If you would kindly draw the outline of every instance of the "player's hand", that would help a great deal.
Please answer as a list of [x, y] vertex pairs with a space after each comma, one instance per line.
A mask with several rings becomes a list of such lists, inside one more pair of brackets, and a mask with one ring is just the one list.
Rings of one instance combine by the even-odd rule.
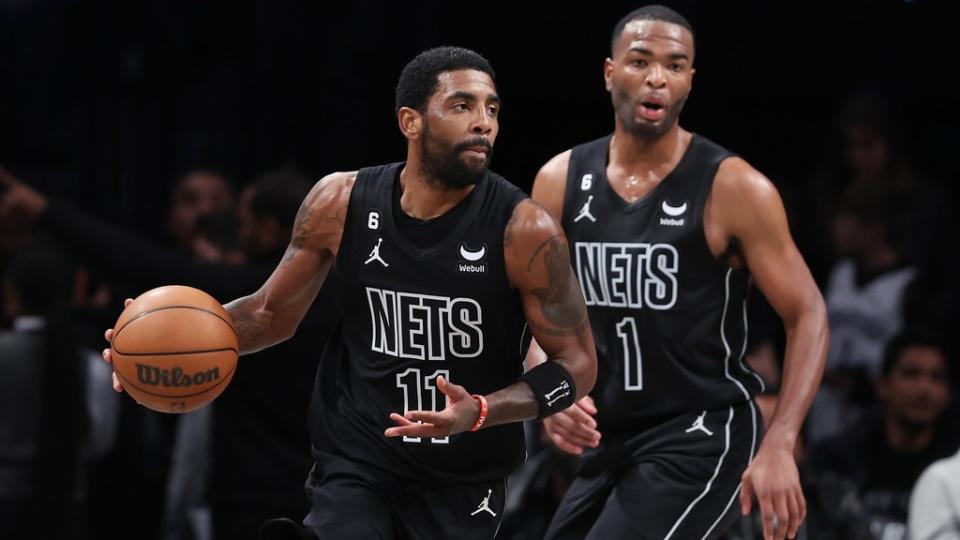
[[601, 435], [597, 428], [597, 422], [593, 417], [597, 412], [594, 402], [590, 396], [585, 396], [568, 408], [544, 419], [543, 424], [545, 432], [549, 438], [560, 450], [575, 455], [580, 455], [586, 447], [598, 447]]
[[798, 471], [791, 448], [781, 445], [763, 445], [742, 476], [741, 507], [743, 515], [750, 514], [753, 498], [759, 503], [763, 525], [764, 540], [780, 540], [785, 538], [795, 538], [799, 527], [806, 515], [806, 503], [801, 489]]
[[404, 415], [391, 412], [390, 419], [398, 425], [387, 429], [384, 434], [388, 437], [397, 437], [401, 436], [442, 438], [454, 434], [469, 430], [476, 422], [480, 413], [479, 403], [463, 387], [449, 382], [443, 377], [439, 375], [436, 379], [436, 386], [446, 397], [446, 407], [441, 411], [409, 411]]
[[47, 205], [47, 198], [18, 179], [1, 166], [0, 169], [0, 222], [12, 219], [25, 219], [32, 222], [43, 212]]
[[[119, 380], [115, 370], [112, 372], [113, 388], [117, 392], [122, 392], [123, 388]], [[102, 356], [105, 361], [112, 364], [112, 355], [111, 348], [109, 347], [102, 350]], [[112, 345], [112, 341], [114, 330], [115, 329], [111, 328], [105, 331], [104, 335], [106, 340]], [[124, 307], [126, 307], [133, 302], [133, 299], [127, 298], [124, 302]]]

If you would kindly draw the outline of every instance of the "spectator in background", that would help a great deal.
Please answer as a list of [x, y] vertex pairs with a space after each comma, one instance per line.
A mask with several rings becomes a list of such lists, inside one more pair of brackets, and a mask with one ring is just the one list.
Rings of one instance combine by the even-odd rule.
[[195, 170], [189, 172], [179, 179], [173, 188], [172, 203], [167, 215], [166, 229], [174, 245], [186, 253], [205, 252], [202, 248], [198, 249], [195, 243], [202, 238], [200, 233], [204, 221], [209, 216], [222, 212], [232, 212], [234, 205], [234, 194], [233, 189], [227, 179], [219, 173], [203, 170]]
[[237, 232], [238, 224], [236, 214], [238, 210], [228, 209], [203, 216], [198, 221], [197, 236], [193, 243], [192, 253], [195, 259], [211, 262], [221, 262], [234, 265], [239, 265], [246, 262], [246, 258], [238, 243]]
[[[108, 284], [108, 297], [98, 310], [86, 313], [97, 326], [113, 323], [116, 312], [114, 303], [147, 289], [173, 282], [204, 288], [188, 281], [206, 280], [210, 284], [229, 283], [229, 277], [242, 278], [245, 273], [234, 271], [240, 267], [210, 262], [200, 262], [193, 248], [201, 240], [209, 237], [201, 227], [213, 213], [233, 204], [232, 189], [222, 177], [211, 173], [187, 174], [176, 186], [172, 199], [168, 232], [175, 247], [164, 247], [87, 214], [62, 201], [52, 200], [0, 169], [0, 223], [15, 230], [34, 225], [39, 233], [52, 235]], [[120, 529], [125, 537], [152, 538], [157, 537], [162, 521], [164, 492], [178, 419], [143, 408], [124, 396], [120, 401], [117, 444], [105, 458], [92, 464], [89, 491], [91, 503], [87, 509], [86, 526], [88, 537], [109, 539]], [[128, 502], [128, 511], [118, 514], [107, 504], [118, 497]], [[218, 268], [216, 279], [206, 274], [212, 268]], [[173, 216], [179, 216], [188, 226], [175, 223]], [[103, 345], [98, 334], [96, 346]]]
[[[902, 204], [890, 218], [899, 226], [905, 225], [912, 206], [913, 193], [917, 186], [915, 175], [908, 165], [898, 124], [886, 100], [880, 96], [871, 94], [858, 94], [852, 96], [843, 104], [834, 129], [833, 139], [829, 142], [822, 172], [810, 185], [804, 204], [807, 225], [798, 228], [798, 241], [811, 262], [811, 266], [818, 281], [823, 282], [836, 256], [831, 250], [831, 223], [839, 211], [838, 204], [845, 194], [858, 190], [878, 187], [895, 193]], [[903, 236], [906, 244], [916, 245], [915, 234], [909, 233]], [[894, 245], [900, 251], [905, 245]]]
[[960, 540], [960, 451], [954, 456], [934, 463], [920, 477], [911, 496], [908, 524], [909, 536], [910, 540]]
[[832, 340], [831, 352], [828, 357], [828, 369], [855, 369], [864, 371], [872, 380], [880, 374], [885, 344], [903, 327], [903, 292], [917, 273], [905, 260], [895, 243], [896, 228], [890, 218], [896, 211], [897, 199], [895, 193], [879, 187], [852, 188], [844, 197], [842, 206], [834, 220], [834, 245], [841, 258], [831, 269], [826, 292]]
[[856, 426], [816, 447], [811, 455], [811, 464], [821, 471], [831, 471], [854, 483], [876, 537], [888, 540], [904, 538], [910, 493], [915, 482], [925, 468], [935, 461], [953, 454], [960, 446], [960, 432], [952, 419], [943, 414], [949, 404], [948, 361], [944, 349], [935, 338], [919, 332], [903, 333], [891, 341], [886, 350], [881, 378], [876, 388], [882, 407]]
[[896, 212], [897, 199], [894, 192], [880, 185], [852, 186], [845, 195], [834, 222], [834, 245], [841, 258], [831, 270], [825, 295], [829, 318], [831, 341], [823, 382], [810, 410], [807, 435], [812, 445], [852, 425], [873, 402], [871, 386], [879, 375], [886, 343], [903, 327], [903, 295], [917, 271], [905, 262], [894, 241], [896, 228], [891, 218]]
[[[312, 464], [306, 427], [307, 406], [321, 350], [337, 314], [331, 295], [337, 284], [331, 276], [295, 337], [282, 344], [250, 356], [211, 409], [181, 427], [183, 432], [211, 435], [208, 442], [195, 438], [194, 444], [175, 449], [183, 465], [197, 464], [197, 451], [209, 444], [211, 469], [174, 469], [179, 476], [168, 486], [166, 538], [182, 538], [182, 530], [195, 530], [184, 520], [204, 490], [209, 494], [215, 538], [248, 538], [255, 534], [260, 521], [282, 515], [300, 517], [308, 510], [303, 493], [303, 479]], [[8, 191], [0, 196], [0, 212], [38, 225], [71, 246], [79, 255], [105, 272], [133, 283], [139, 291], [163, 284], [175, 283], [197, 287], [222, 300], [258, 288], [272, 272], [287, 246], [296, 213], [310, 185], [306, 178], [293, 170], [278, 170], [262, 175], [243, 191], [235, 218], [238, 226], [237, 243], [246, 264], [196, 260], [179, 251], [161, 247], [56, 200], [50, 200], [9, 174], [0, 179]], [[209, 484], [194, 483], [194, 474], [209, 475]], [[212, 427], [204, 426], [204, 414], [213, 414]], [[284, 370], [274, 369], [282, 359]]]
[[13, 258], [3, 277], [4, 314], [13, 321], [13, 331], [0, 333], [0, 538], [21, 539], [75, 538], [82, 535], [82, 504], [84, 496], [84, 462], [100, 456], [113, 445], [118, 400], [105, 382], [110, 376], [96, 352], [79, 348], [71, 312], [75, 272], [63, 254], [49, 245], [33, 243]]
[[801, 207], [801, 226], [796, 228], [799, 246], [808, 260], [819, 283], [825, 283], [829, 271], [839, 254], [831, 250], [832, 223], [844, 194], [869, 188], [878, 188], [890, 192], [896, 203], [885, 218], [898, 233], [891, 243], [903, 259], [918, 270], [918, 277], [910, 286], [906, 300], [906, 313], [911, 320], [926, 327], [947, 331], [960, 323], [955, 305], [960, 295], [956, 269], [960, 262], [952, 233], [958, 226], [953, 198], [945, 196], [941, 187], [927, 178], [929, 171], [916, 171], [909, 161], [899, 120], [888, 100], [875, 93], [854, 94], [842, 105], [820, 175], [809, 183]]
[[[5, 186], [5, 193], [0, 194], [0, 216], [6, 216], [5, 223], [20, 228], [25, 224], [34, 224], [41, 230], [54, 236], [94, 269], [115, 280], [122, 280], [138, 291], [166, 284], [175, 283], [199, 288], [218, 298], [228, 298], [257, 286], [271, 273], [276, 261], [261, 261], [265, 264], [237, 265], [237, 257], [197, 257], [191, 246], [187, 251], [165, 248], [121, 227], [106, 222], [77, 209], [67, 202], [48, 198], [12, 175], [0, 170], [0, 185]], [[201, 228], [215, 218], [215, 214], [200, 212], [198, 208], [210, 208], [207, 204], [195, 205], [190, 202], [196, 198], [210, 198], [196, 194], [177, 198], [171, 213], [186, 216], [192, 223], [188, 237], [193, 245], [199, 241], [222, 253], [226, 243], [217, 240], [224, 234]], [[261, 262], [258, 255], [245, 254], [242, 259], [256, 263]], [[236, 217], [237, 222], [243, 221], [240, 212]], [[203, 247], [199, 253], [209, 253]]]

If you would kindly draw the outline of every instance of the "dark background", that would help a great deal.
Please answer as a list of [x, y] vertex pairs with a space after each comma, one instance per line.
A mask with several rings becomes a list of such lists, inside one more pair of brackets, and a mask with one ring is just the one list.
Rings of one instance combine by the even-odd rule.
[[[148, 231], [158, 230], [172, 181], [187, 168], [210, 167], [224, 171], [240, 186], [263, 169], [295, 164], [311, 176], [402, 159], [405, 149], [393, 115], [393, 88], [404, 63], [424, 48], [451, 43], [476, 49], [492, 60], [504, 105], [493, 168], [526, 189], [539, 166], [554, 154], [612, 129], [612, 113], [600, 73], [614, 22], [641, 3], [411, 2], [354, 1], [346, 3], [280, 0], [58, 1], [0, 0], [0, 164], [45, 192], [67, 197], [113, 221]], [[742, 155], [780, 185], [800, 185], [817, 171], [830, 147], [837, 145], [832, 120], [845, 97], [864, 90], [890, 98], [903, 125], [909, 158], [922, 177], [951, 189], [960, 167], [953, 155], [957, 140], [952, 131], [960, 116], [953, 80], [960, 48], [950, 2], [877, 0], [845, 3], [717, 2], [672, 2], [695, 26], [698, 43], [694, 89], [681, 123]]]

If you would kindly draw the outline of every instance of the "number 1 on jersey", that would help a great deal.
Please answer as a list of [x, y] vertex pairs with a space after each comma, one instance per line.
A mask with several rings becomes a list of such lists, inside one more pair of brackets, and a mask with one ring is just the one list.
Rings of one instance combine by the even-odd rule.
[[621, 338], [623, 346], [622, 348], [623, 354], [625, 385], [625, 390], [643, 390], [642, 357], [640, 347], [636, 322], [633, 317], [625, 317], [621, 322], [616, 325], [617, 335]]
[[[439, 411], [446, 407], [446, 397], [436, 386], [436, 378], [441, 375], [449, 381], [449, 370], [437, 370], [431, 375], [423, 377], [419, 368], [410, 368], [396, 376], [397, 386], [403, 390], [404, 414], [411, 410], [424, 410], [424, 404], [430, 407], [425, 410]], [[431, 443], [444, 444], [449, 443], [449, 437], [431, 438]], [[403, 436], [403, 442], [421, 442], [421, 437]], [[429, 396], [424, 396], [425, 392]]]

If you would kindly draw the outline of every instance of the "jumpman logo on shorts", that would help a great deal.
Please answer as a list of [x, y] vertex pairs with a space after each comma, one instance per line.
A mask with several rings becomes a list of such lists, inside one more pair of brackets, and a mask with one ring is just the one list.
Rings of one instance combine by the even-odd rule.
[[488, 489], [487, 495], [481, 502], [476, 510], [470, 514], [472, 516], [484, 511], [488, 512], [491, 516], [496, 517], [497, 515], [489, 506], [489, 500], [492, 493], [492, 489]]
[[584, 218], [589, 218], [591, 222], [596, 222], [596, 218], [591, 214], [590, 209], [590, 204], [593, 198], [593, 195], [590, 195], [585, 203], [574, 220], [575, 223]]
[[379, 252], [380, 246], [382, 242], [382, 238], [378, 238], [378, 241], [371, 252], [368, 259], [364, 262], [365, 265], [370, 263], [374, 261], [380, 262], [384, 267], [388, 267], [390, 265], [384, 261], [381, 257]]
[[713, 436], [713, 432], [706, 428], [704, 424], [704, 419], [707, 412], [703, 411], [697, 418], [691, 426], [686, 431], [686, 433], [690, 433], [696, 431], [702, 431], [709, 436]]

